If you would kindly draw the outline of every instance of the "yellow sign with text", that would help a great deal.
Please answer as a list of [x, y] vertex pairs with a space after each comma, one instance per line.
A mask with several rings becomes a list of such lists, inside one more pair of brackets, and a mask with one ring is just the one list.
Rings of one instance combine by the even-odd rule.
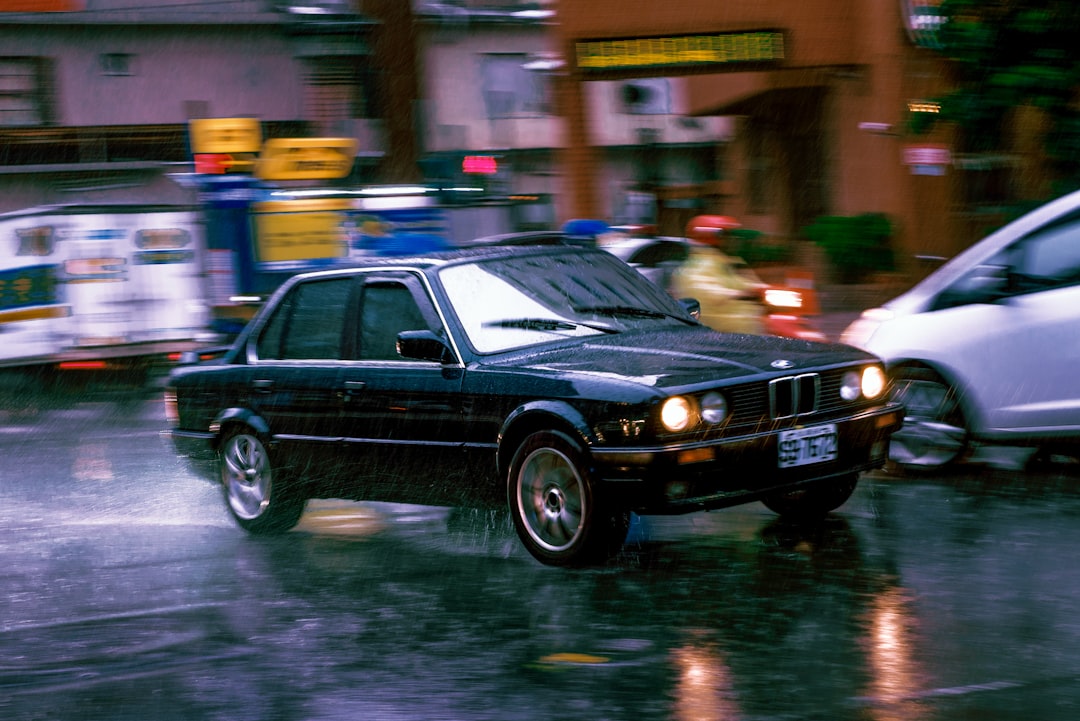
[[269, 140], [265, 143], [255, 166], [255, 176], [267, 180], [285, 180], [328, 179], [345, 177], [351, 172], [359, 143], [354, 138], [278, 138]]
[[262, 145], [261, 126], [257, 118], [215, 118], [213, 119], [194, 119], [189, 121], [192, 154], [208, 154], [257, 153]]
[[343, 224], [344, 213], [350, 206], [348, 201], [324, 199], [320, 200], [274, 201], [253, 204], [258, 259], [263, 263], [341, 258], [348, 254], [347, 238]]

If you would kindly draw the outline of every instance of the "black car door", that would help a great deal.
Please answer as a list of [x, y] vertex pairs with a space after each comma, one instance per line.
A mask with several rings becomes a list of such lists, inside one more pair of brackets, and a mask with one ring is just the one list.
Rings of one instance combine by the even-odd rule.
[[418, 275], [403, 270], [366, 275], [359, 289], [359, 308], [350, 345], [351, 360], [340, 369], [337, 378], [338, 393], [342, 397], [340, 434], [344, 440], [349, 467], [348, 478], [361, 479], [368, 498], [406, 502], [440, 504], [453, 503], [462, 489], [460, 483], [463, 472], [463, 432], [460, 395], [463, 371], [459, 363], [442, 363], [402, 358], [396, 351], [397, 333], [406, 330], [430, 330], [445, 335], [445, 327], [428, 290]]
[[351, 276], [304, 282], [296, 285], [278, 306], [249, 349], [249, 364], [246, 386], [250, 405], [269, 425], [271, 437], [281, 463], [303, 469], [305, 477], [312, 479], [334, 472], [340, 462], [341, 448], [337, 425], [340, 402], [337, 381], [342, 365], [344, 332], [355, 314], [350, 305], [355, 281]]

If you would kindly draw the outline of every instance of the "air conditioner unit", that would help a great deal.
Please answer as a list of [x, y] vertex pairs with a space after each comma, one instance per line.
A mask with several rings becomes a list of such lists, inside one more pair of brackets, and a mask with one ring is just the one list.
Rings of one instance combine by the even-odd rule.
[[626, 81], [614, 84], [616, 94], [615, 105], [621, 112], [628, 114], [670, 114], [672, 110], [672, 103], [670, 86], [666, 78], [645, 78]]

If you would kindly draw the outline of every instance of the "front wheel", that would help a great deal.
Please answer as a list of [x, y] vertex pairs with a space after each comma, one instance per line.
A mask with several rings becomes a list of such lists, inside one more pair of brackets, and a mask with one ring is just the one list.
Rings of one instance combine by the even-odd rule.
[[606, 508], [591, 480], [584, 451], [579, 444], [563, 433], [544, 431], [529, 435], [515, 453], [507, 479], [508, 504], [517, 534], [532, 555], [545, 564], [559, 566], [578, 566], [605, 559], [620, 548], [629, 530], [630, 513]]
[[259, 438], [247, 429], [229, 432], [222, 442], [219, 453], [219, 472], [228, 509], [241, 527], [252, 534], [272, 534], [283, 533], [297, 524], [302, 514], [305, 501], [272, 465], [268, 450]]
[[913, 471], [940, 469], [961, 459], [969, 447], [969, 432], [956, 389], [934, 372], [924, 368], [900, 367], [893, 373], [893, 399], [905, 405], [906, 413], [902, 428], [891, 436], [889, 456], [891, 461], [903, 469]]
[[794, 519], [812, 519], [821, 517], [840, 507], [848, 500], [855, 490], [858, 480], [858, 474], [851, 474], [842, 478], [767, 496], [761, 500], [765, 506], [783, 518]]

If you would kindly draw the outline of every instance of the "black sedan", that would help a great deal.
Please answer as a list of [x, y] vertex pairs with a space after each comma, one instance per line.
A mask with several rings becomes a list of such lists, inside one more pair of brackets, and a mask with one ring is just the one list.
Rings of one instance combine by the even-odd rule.
[[883, 465], [891, 433], [901, 427], [903, 408], [888, 401], [885, 375], [877, 357], [850, 347], [763, 336], [720, 334], [701, 325], [676, 301], [607, 251], [552, 245], [476, 248], [426, 256], [377, 259], [361, 267], [296, 275], [279, 289], [221, 359], [174, 368], [165, 393], [172, 445], [190, 463], [223, 488], [228, 507], [240, 526], [253, 533], [285, 532], [299, 521], [307, 498], [322, 497], [459, 506], [506, 502], [522, 542], [538, 560], [552, 565], [579, 565], [602, 560], [622, 546], [632, 514], [676, 514], [760, 501], [780, 515], [819, 516], [841, 506], [853, 492], [860, 472]]

